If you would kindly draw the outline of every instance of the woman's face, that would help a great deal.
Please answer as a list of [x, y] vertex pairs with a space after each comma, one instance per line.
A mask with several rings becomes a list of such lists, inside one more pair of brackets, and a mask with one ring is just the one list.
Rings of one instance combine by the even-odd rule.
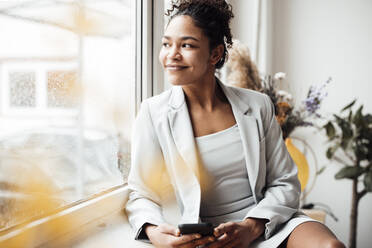
[[194, 25], [192, 18], [188, 16], [180, 15], [171, 20], [165, 31], [162, 41], [163, 45], [159, 55], [159, 59], [167, 75], [169, 82], [175, 85], [186, 85], [195, 84], [203, 81], [203, 78], [209, 73], [214, 74], [214, 66], [209, 47], [209, 40], [203, 33], [201, 29]]

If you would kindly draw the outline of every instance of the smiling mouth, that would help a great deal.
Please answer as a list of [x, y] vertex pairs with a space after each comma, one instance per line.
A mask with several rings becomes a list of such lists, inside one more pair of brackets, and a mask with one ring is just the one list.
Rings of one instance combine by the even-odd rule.
[[166, 69], [172, 71], [178, 71], [188, 68], [188, 66], [174, 66], [168, 65], [170, 66], [166, 66]]

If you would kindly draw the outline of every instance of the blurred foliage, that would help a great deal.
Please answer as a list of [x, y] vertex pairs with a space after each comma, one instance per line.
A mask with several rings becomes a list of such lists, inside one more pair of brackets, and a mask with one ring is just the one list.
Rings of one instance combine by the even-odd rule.
[[[354, 100], [343, 108], [338, 115], [334, 114], [332, 119], [327, 124], [323, 126], [328, 138], [329, 146], [326, 152], [327, 159], [335, 160], [344, 165], [344, 166], [335, 176], [336, 179], [363, 179], [364, 189], [368, 192], [372, 192], [372, 114], [363, 114], [363, 105], [359, 106], [355, 112], [352, 110], [357, 100]], [[341, 152], [347, 157], [345, 159], [341, 158], [337, 155]]]

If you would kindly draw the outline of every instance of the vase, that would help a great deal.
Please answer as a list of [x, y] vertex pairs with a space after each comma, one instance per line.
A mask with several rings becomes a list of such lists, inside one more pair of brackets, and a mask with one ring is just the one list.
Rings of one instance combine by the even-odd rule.
[[301, 192], [303, 192], [309, 180], [309, 166], [306, 158], [302, 152], [292, 143], [292, 139], [290, 138], [286, 138], [285, 141], [286, 146], [289, 153], [291, 157], [296, 165], [298, 169], [298, 178], [300, 182], [301, 186]]

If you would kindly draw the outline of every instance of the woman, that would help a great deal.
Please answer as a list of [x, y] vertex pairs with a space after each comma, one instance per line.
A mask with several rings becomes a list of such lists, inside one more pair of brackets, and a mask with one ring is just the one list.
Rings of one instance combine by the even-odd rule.
[[[283, 144], [281, 130], [275, 119], [273, 107], [268, 97], [253, 91], [225, 86], [215, 76], [215, 71], [222, 67], [227, 57], [227, 47], [232, 45], [229, 23], [233, 16], [230, 5], [222, 0], [182, 0], [172, 4], [171, 17], [164, 34], [163, 45], [159, 58], [170, 81], [175, 87], [143, 102], [135, 123], [132, 144], [132, 167], [128, 182], [131, 191], [126, 208], [129, 220], [137, 234], [136, 239], [149, 241], [157, 247], [196, 247], [201, 245], [207, 247], [344, 247], [327, 227], [298, 212], [300, 188], [295, 167]], [[168, 177], [173, 187], [182, 213], [181, 223], [211, 222], [216, 225], [214, 236], [205, 237], [195, 234], [181, 236], [177, 227], [167, 224], [162, 216], [161, 201], [157, 184]]]

